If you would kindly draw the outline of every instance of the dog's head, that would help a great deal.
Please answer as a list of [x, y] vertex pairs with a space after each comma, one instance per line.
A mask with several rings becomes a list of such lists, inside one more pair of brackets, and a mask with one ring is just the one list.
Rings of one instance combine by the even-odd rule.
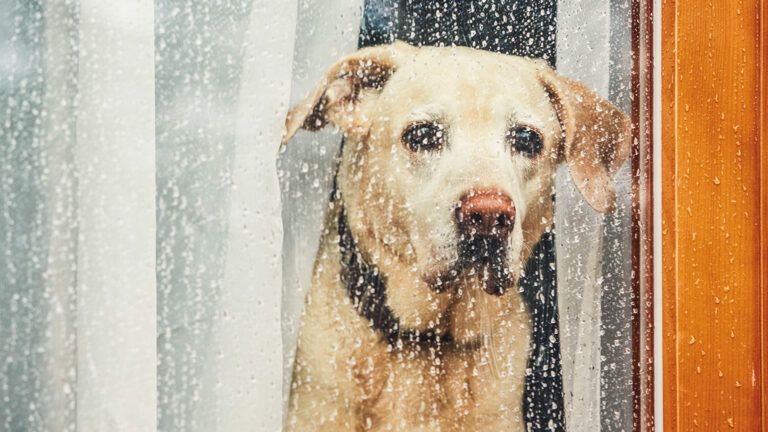
[[314, 93], [288, 113], [284, 143], [299, 129], [317, 130], [330, 123], [343, 130], [347, 141], [339, 168], [338, 183], [352, 233], [367, 260], [377, 265], [388, 280], [387, 303], [405, 326], [421, 329], [436, 326], [469, 279], [476, 281], [478, 295], [499, 296], [517, 283], [534, 244], [553, 220], [553, 177], [558, 164], [567, 163], [574, 181], [588, 203], [598, 211], [609, 212], [616, 201], [611, 177], [624, 162], [630, 151], [630, 122], [624, 113], [582, 85], [558, 75], [543, 62], [464, 48], [418, 48], [402, 43], [360, 50], [334, 65]]

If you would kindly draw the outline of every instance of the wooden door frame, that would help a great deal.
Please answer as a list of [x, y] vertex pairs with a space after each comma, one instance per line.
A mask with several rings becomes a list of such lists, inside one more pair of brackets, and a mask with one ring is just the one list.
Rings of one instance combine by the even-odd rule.
[[766, 360], [768, 356], [768, 94], [768, 0], [734, 2], [694, 0], [663, 0], [661, 6], [662, 77], [661, 81], [662, 145], [662, 281], [663, 361], [663, 430], [768, 430], [768, 409], [766, 401]]
[[762, 320], [760, 329], [761, 357], [761, 426], [763, 431], [768, 431], [768, 0], [761, 0], [759, 21], [760, 35], [759, 43], [760, 75], [760, 142], [761, 148], [760, 177], [760, 228], [761, 232], [760, 241], [760, 283], [762, 291], [760, 298], [760, 311]]
[[653, 431], [654, 427], [654, 288], [653, 247], [654, 243], [653, 200], [653, 91], [654, 87], [653, 72], [654, 59], [653, 54], [653, 0], [631, 0], [632, 28], [632, 99], [631, 114], [633, 129], [633, 142], [631, 156], [632, 188], [632, 274], [632, 307], [633, 311], [632, 328], [633, 368], [633, 430]]

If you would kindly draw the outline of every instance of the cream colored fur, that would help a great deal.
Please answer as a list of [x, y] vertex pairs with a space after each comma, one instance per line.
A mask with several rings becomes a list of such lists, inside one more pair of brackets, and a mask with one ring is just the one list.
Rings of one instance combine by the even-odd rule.
[[[522, 400], [530, 343], [531, 321], [520, 291], [512, 288], [500, 297], [484, 293], [478, 275], [465, 274], [456, 288], [439, 294], [429, 285], [436, 275], [449, 270], [458, 257], [454, 208], [461, 197], [472, 189], [493, 188], [512, 197], [517, 217], [507, 245], [507, 265], [514, 273], [516, 286], [533, 246], [553, 222], [553, 178], [556, 166], [565, 161], [586, 200], [599, 211], [611, 211], [615, 199], [611, 177], [629, 155], [630, 123], [623, 113], [579, 84], [558, 76], [543, 62], [464, 48], [420, 48], [400, 44], [364, 49], [336, 64], [308, 100], [292, 110], [287, 119], [284, 143], [300, 128], [316, 130], [330, 123], [344, 130], [346, 141], [337, 179], [342, 201], [329, 210], [305, 305], [292, 380], [286, 431], [523, 431]], [[350, 229], [365, 259], [379, 268], [387, 280], [387, 303], [405, 329], [451, 333], [456, 342], [442, 347], [392, 346], [353, 308], [341, 280], [337, 220], [340, 204], [346, 209]], [[446, 126], [447, 144], [437, 152], [412, 152], [400, 141], [404, 128], [414, 121], [437, 120]], [[534, 159], [513, 152], [504, 136], [513, 125], [525, 125], [538, 131], [544, 139], [544, 151]]]

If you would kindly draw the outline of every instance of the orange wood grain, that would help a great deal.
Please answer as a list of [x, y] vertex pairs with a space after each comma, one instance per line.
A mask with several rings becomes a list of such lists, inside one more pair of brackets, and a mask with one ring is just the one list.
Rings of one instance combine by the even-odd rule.
[[676, 0], [663, 0], [661, 10], [662, 14], [661, 51], [662, 55], [661, 64], [662, 73], [661, 82], [661, 100], [662, 158], [662, 203], [662, 224], [661, 228], [662, 242], [662, 285], [661, 289], [662, 305], [663, 357], [662, 361], [663, 387], [663, 430], [675, 432], [677, 428], [678, 401], [677, 364], [677, 318], [678, 296], [676, 222], [676, 186], [677, 182], [676, 169], [677, 145], [675, 141], [675, 104], [676, 44]]
[[760, 16], [760, 44], [761, 102], [760, 107], [761, 115], [760, 141], [762, 150], [761, 159], [761, 202], [760, 206], [761, 244], [761, 277], [760, 281], [762, 289], [761, 304], [761, 314], [762, 318], [761, 329], [762, 352], [761, 372], [762, 379], [761, 384], [762, 396], [761, 400], [762, 408], [762, 431], [768, 431], [768, 0], [762, 0]]
[[716, 430], [760, 431], [764, 424], [764, 375], [766, 299], [766, 238], [766, 192], [765, 91], [765, 76], [761, 74], [761, 62], [765, 62], [765, 22], [761, 33], [760, 13], [766, 9], [761, 1], [667, 0], [662, 3], [662, 275], [664, 358], [664, 431]]

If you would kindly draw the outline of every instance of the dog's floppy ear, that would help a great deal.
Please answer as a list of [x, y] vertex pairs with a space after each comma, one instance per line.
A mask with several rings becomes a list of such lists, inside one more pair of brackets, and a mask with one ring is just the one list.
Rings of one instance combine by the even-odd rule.
[[556, 110], [563, 134], [560, 154], [565, 158], [575, 183], [587, 202], [596, 210], [603, 213], [612, 211], [615, 204], [615, 190], [612, 177], [628, 158], [631, 148], [631, 123], [628, 117], [618, 108], [579, 82], [560, 76], [547, 66], [540, 68], [539, 77], [549, 95]]
[[356, 108], [360, 101], [367, 95], [380, 92], [396, 69], [404, 54], [416, 48], [402, 42], [395, 42], [394, 44], [365, 48], [339, 61], [330, 68], [321, 82], [309, 97], [291, 109], [287, 116], [282, 143], [287, 143], [300, 128], [312, 131], [321, 130], [329, 121], [348, 133], [354, 133], [356, 128], [364, 126], [365, 122]]

